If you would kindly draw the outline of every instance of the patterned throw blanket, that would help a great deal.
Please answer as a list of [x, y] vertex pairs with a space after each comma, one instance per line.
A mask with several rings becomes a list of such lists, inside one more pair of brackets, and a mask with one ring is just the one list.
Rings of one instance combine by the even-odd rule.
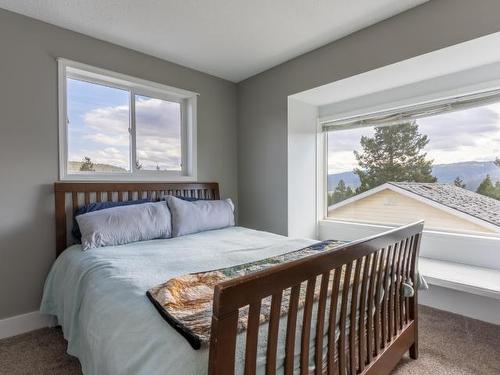
[[[216, 284], [271, 267], [278, 264], [294, 260], [335, 248], [344, 242], [328, 240], [310, 246], [305, 248], [280, 255], [236, 266], [210, 271], [189, 274], [173, 278], [164, 283], [149, 289], [146, 294], [163, 318], [185, 337], [194, 349], [198, 349], [203, 345], [207, 345], [210, 340], [211, 323], [214, 288]], [[261, 324], [269, 320], [271, 303], [271, 297], [262, 299], [260, 319]], [[248, 307], [240, 309], [238, 327], [239, 332], [246, 330]], [[281, 315], [286, 315], [290, 293], [290, 288], [283, 293]], [[300, 289], [299, 308], [303, 306], [305, 301], [305, 282]], [[316, 283], [315, 299], [319, 296], [319, 283]]]

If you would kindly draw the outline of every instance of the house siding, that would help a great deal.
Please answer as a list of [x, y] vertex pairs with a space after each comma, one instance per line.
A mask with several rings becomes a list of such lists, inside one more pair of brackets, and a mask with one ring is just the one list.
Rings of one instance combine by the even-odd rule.
[[419, 220], [424, 219], [426, 229], [457, 232], [486, 233], [491, 234], [496, 232], [456, 216], [425, 203], [388, 189], [386, 189], [355, 201], [338, 208], [328, 210], [328, 217], [337, 220], [345, 220], [370, 223], [397, 225], [405, 224]]

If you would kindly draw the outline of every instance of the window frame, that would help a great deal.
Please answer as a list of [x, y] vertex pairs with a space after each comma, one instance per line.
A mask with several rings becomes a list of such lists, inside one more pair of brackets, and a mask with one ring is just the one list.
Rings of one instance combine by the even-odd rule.
[[[63, 181], [143, 181], [166, 180], [174, 182], [179, 181], [196, 181], [197, 177], [197, 99], [198, 93], [169, 86], [115, 72], [62, 58], [58, 58], [58, 104], [59, 114], [58, 118], [59, 126], [59, 179]], [[83, 173], [69, 173], [68, 169], [67, 82], [68, 78], [87, 82], [127, 91], [129, 95], [129, 107], [130, 115], [129, 128], [130, 146], [129, 150], [130, 166], [130, 171], [123, 173], [107, 173], [103, 172]], [[167, 171], [141, 170], [136, 168], [136, 125], [135, 106], [136, 96], [145, 96], [166, 101], [179, 103], [181, 108], [181, 171]]]
[[[430, 108], [437, 103], [443, 105], [473, 98], [478, 101], [478, 105], [471, 105], [463, 109], [473, 108], [491, 103], [500, 103], [500, 87], [495, 87], [477, 91], [462, 91], [453, 95], [434, 98], [427, 100], [413, 100], [403, 105], [396, 105], [386, 104], [386, 109], [372, 108], [359, 112], [355, 111], [347, 114], [331, 115], [318, 118], [317, 135], [317, 148], [318, 152], [317, 167], [317, 217], [318, 233], [320, 233], [320, 227], [327, 228], [326, 233], [333, 228], [339, 232], [338, 224], [358, 226], [395, 228], [398, 224], [392, 223], [380, 223], [351, 220], [341, 220], [328, 217], [328, 134], [332, 132], [362, 128], [372, 128], [383, 126], [392, 126], [397, 125], [369, 124], [352, 125], [348, 123], [353, 119], [374, 117], [386, 113], [394, 114], [401, 113], [413, 108]], [[494, 238], [500, 240], [500, 234], [475, 232], [456, 232], [430, 228], [425, 228], [423, 233], [440, 233], [445, 236], [459, 235], [472, 238]], [[434, 113], [428, 117], [447, 112], [453, 112], [454, 110], [444, 110], [439, 113]]]

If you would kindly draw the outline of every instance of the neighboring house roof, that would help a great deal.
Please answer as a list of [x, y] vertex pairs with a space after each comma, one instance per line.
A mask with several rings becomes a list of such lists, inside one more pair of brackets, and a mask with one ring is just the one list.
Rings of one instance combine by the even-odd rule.
[[500, 201], [451, 184], [429, 183], [395, 182], [388, 183], [425, 198], [488, 222], [500, 227]]
[[500, 232], [500, 201], [451, 184], [433, 183], [397, 182], [389, 182], [328, 207], [329, 210], [344, 206], [348, 204], [386, 189], [392, 190], [423, 201], [436, 207], [494, 230]]

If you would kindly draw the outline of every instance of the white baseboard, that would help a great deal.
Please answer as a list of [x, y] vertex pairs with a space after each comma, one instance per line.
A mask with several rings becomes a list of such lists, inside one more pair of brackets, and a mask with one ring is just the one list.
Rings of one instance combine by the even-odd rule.
[[0, 339], [6, 338], [42, 328], [55, 326], [56, 322], [56, 318], [54, 316], [43, 314], [37, 310], [33, 312], [24, 314], [3, 319], [0, 319]]
[[478, 295], [434, 285], [430, 285], [429, 290], [424, 291], [420, 291], [418, 296], [420, 304], [436, 308], [442, 310], [494, 324], [500, 325], [500, 300]]

